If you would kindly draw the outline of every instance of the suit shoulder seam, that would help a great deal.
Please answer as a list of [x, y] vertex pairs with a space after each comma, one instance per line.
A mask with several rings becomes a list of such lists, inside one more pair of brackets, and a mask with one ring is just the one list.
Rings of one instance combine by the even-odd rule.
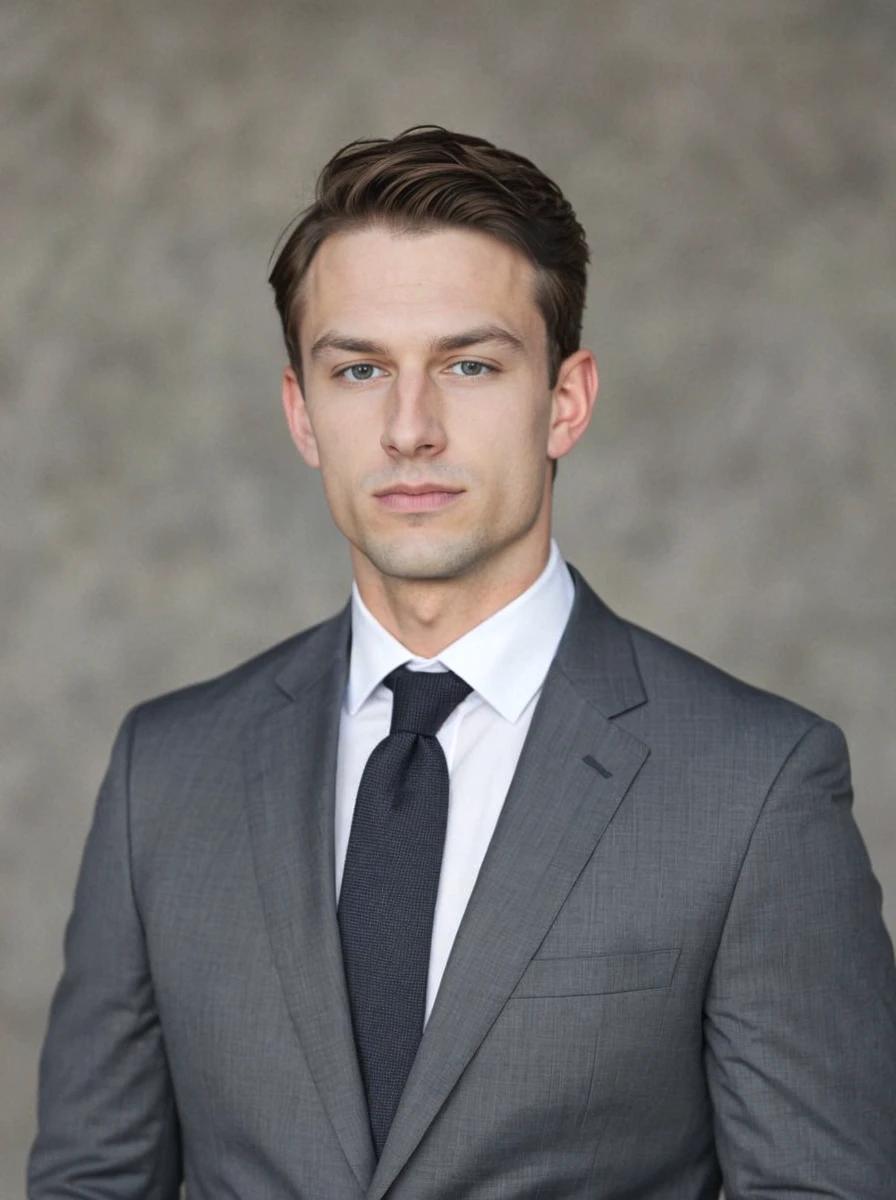
[[724, 915], [719, 926], [719, 934], [713, 954], [712, 963], [707, 978], [706, 992], [708, 992], [719, 950], [734, 901], [756, 832], [769, 800], [782, 774], [808, 736], [818, 727], [830, 724], [824, 717], [817, 717], [803, 729], [784, 756], [767, 789], [759, 805], [743, 850], [732, 887], [731, 887]]

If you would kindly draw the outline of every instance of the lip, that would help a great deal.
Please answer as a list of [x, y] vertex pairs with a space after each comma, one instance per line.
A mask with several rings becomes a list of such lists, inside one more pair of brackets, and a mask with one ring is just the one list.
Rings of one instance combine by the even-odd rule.
[[444, 486], [434, 482], [425, 482], [416, 484], [397, 484], [375, 492], [375, 496], [379, 497], [396, 494], [417, 495], [428, 493], [448, 493], [455, 494], [463, 490]]
[[397, 485], [374, 494], [378, 503], [387, 509], [398, 512], [413, 512], [434, 511], [450, 505], [461, 493], [463, 489], [451, 489], [430, 483], [413, 485]]

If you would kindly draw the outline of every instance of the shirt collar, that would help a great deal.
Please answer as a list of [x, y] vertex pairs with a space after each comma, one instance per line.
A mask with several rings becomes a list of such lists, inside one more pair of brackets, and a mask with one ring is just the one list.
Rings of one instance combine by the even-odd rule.
[[574, 585], [555, 541], [551, 540], [549, 558], [541, 574], [524, 592], [448, 646], [436, 658], [424, 659], [414, 655], [384, 628], [367, 608], [353, 580], [351, 605], [352, 637], [346, 708], [354, 716], [389, 672], [405, 663], [416, 669], [448, 669], [454, 671], [505, 719], [515, 723], [542, 684], [565, 628], [574, 599]]

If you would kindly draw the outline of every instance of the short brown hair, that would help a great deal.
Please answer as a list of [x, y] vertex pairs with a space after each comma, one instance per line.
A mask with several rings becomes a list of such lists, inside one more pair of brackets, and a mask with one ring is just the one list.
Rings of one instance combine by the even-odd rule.
[[314, 201], [288, 226], [270, 276], [290, 361], [302, 384], [299, 326], [301, 284], [314, 255], [327, 236], [350, 229], [382, 224], [408, 233], [448, 227], [462, 227], [488, 233], [523, 252], [537, 270], [536, 299], [547, 329], [549, 387], [555, 386], [561, 361], [579, 348], [589, 252], [584, 231], [560, 189], [529, 160], [478, 137], [449, 131], [437, 125], [418, 125], [391, 138], [363, 139], [346, 144], [328, 161], [318, 177]]

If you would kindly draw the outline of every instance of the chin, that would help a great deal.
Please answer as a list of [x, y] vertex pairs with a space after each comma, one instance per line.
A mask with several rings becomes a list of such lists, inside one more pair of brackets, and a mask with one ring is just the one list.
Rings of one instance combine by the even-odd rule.
[[425, 534], [419, 538], [395, 538], [371, 541], [362, 545], [362, 551], [380, 573], [385, 576], [404, 579], [447, 579], [462, 575], [479, 564], [488, 552], [488, 542], [483, 536], [475, 535], [459, 538], [427, 538]]

